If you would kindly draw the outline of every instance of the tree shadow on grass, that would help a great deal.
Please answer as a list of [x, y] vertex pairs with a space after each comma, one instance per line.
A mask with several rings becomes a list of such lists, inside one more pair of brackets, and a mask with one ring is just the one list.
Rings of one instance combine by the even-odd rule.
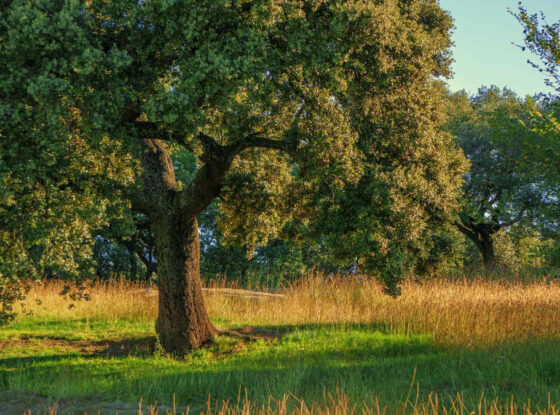
[[233, 335], [238, 334], [240, 338], [259, 340], [259, 339], [268, 340], [278, 340], [289, 334], [299, 331], [333, 329], [339, 330], [343, 329], [348, 330], [367, 330], [387, 334], [390, 332], [390, 325], [383, 323], [373, 323], [369, 324], [363, 323], [316, 323], [312, 324], [296, 324], [274, 325], [235, 326], [233, 328], [225, 330], [224, 335]]
[[[191, 353], [183, 362], [153, 356], [156, 345], [156, 337], [127, 338], [116, 341], [91, 342], [98, 348], [79, 354], [80, 359], [72, 360], [73, 355], [30, 356], [0, 359], [0, 389], [12, 388], [14, 379], [25, 389], [37, 391], [57, 399], [68, 398], [68, 382], [73, 386], [72, 399], [93, 399], [99, 402], [121, 402], [136, 403], [142, 398], [145, 403], [171, 404], [174, 395], [178, 405], [192, 405], [192, 410], [204, 409], [209, 395], [216, 400], [235, 400], [246, 389], [250, 399], [265, 403], [268, 396], [280, 397], [287, 391], [307, 400], [324, 400], [323, 392], [339, 388], [352, 398], [360, 401], [378, 396], [388, 402], [403, 401], [413, 378], [427, 392], [434, 391], [448, 395], [465, 392], [479, 398], [482, 391], [490, 397], [518, 395], [521, 399], [532, 397], [546, 399], [546, 388], [554, 400], [560, 400], [560, 342], [538, 345], [516, 345], [514, 354], [501, 358], [501, 351], [444, 349], [434, 344], [429, 336], [396, 336], [389, 334], [383, 325], [304, 325], [258, 326], [244, 331], [266, 338], [269, 342], [223, 341], [219, 338], [215, 346]], [[557, 367], [558, 371], [548, 371], [546, 375], [535, 375], [529, 380], [525, 373], [529, 370], [537, 371], [536, 365], [547, 357], [546, 367]], [[17, 381], [17, 369], [24, 372]], [[128, 359], [141, 355], [144, 359]]]
[[[55, 361], [72, 358], [78, 355], [84, 358], [105, 357], [109, 358], [134, 356], [141, 357], [148, 357], [153, 355], [156, 349], [157, 341], [156, 336], [133, 337], [127, 337], [115, 340], [73, 340], [27, 336], [22, 338], [7, 340], [0, 340], [0, 351], [12, 349], [26, 350], [26, 348], [36, 349], [38, 354], [0, 358], [0, 371], [3, 366], [12, 367], [24, 367], [34, 363]], [[57, 352], [47, 354], [44, 352]]]
[[[147, 371], [142, 375], [130, 380], [125, 386], [132, 396], [143, 396], [146, 402], [170, 403], [173, 395], [178, 403], [202, 409], [210, 396], [216, 401], [229, 400], [234, 402], [246, 389], [249, 399], [265, 405], [269, 396], [279, 398], [286, 393], [292, 393], [308, 402], [329, 400], [325, 393], [340, 390], [347, 394], [354, 403], [368, 401], [372, 405], [376, 397], [388, 405], [401, 404], [411, 392], [416, 396], [417, 384], [419, 401], [426, 401], [430, 393], [435, 392], [442, 397], [455, 397], [464, 393], [466, 403], [475, 409], [482, 395], [491, 400], [498, 398], [503, 402], [513, 397], [521, 404], [530, 400], [542, 407], [546, 407], [549, 397], [552, 402], [560, 402], [560, 342], [555, 341], [532, 344], [516, 344], [511, 355], [501, 350], [488, 351], [482, 348], [478, 350], [443, 349], [424, 338], [410, 336], [408, 343], [391, 336], [376, 336], [356, 342], [351, 341], [340, 345], [333, 339], [331, 349], [327, 345], [314, 350], [305, 350], [293, 339], [289, 339], [290, 344], [251, 352], [238, 354], [228, 361], [202, 364], [195, 361], [174, 371]], [[299, 339], [306, 342], [311, 336]]]
[[[263, 399], [270, 395], [278, 396], [286, 392], [321, 395], [323, 388], [336, 388], [337, 384], [362, 383], [372, 378], [379, 379], [399, 365], [404, 365], [406, 382], [410, 379], [415, 362], [435, 358], [439, 352], [435, 346], [426, 341], [413, 338], [406, 341], [381, 333], [378, 326], [344, 325], [346, 341], [342, 343], [334, 341], [340, 334], [340, 325], [314, 325], [269, 326], [252, 328], [250, 332], [270, 341], [266, 342], [246, 342], [243, 338], [236, 341], [218, 339], [216, 344], [208, 349], [193, 352], [182, 362], [175, 362], [168, 359], [152, 358], [156, 345], [155, 336], [115, 341], [89, 342], [82, 352], [70, 354], [54, 354], [0, 359], [0, 385], [5, 389], [12, 389], [15, 381], [25, 390], [39, 391], [56, 399], [68, 398], [68, 384], [72, 385], [71, 398], [93, 396], [100, 401], [120, 402], [143, 398], [145, 402], [171, 403], [173, 393], [179, 402], [203, 408], [209, 395], [216, 399], [234, 399], [242, 388], [247, 388], [253, 399]], [[354, 342], [352, 330], [363, 338]], [[130, 356], [141, 356], [147, 358], [130, 360]], [[18, 378], [17, 372], [23, 372], [19, 380], [13, 378]]]
[[156, 349], [157, 343], [157, 338], [154, 336], [145, 336], [147, 337], [133, 338], [129, 338], [113, 341], [100, 341], [96, 342], [96, 346], [100, 348], [90, 356], [99, 357], [116, 357], [139, 356], [143, 356], [147, 357], [153, 355]]
[[[0, 351], [12, 348], [24, 349], [31, 346], [39, 352], [35, 355], [30, 355], [0, 358], [0, 366], [19, 366], [24, 367], [35, 362], [56, 361], [79, 355], [83, 358], [97, 358], [101, 357], [116, 358], [133, 356], [138, 357], [152, 357], [157, 347], [157, 340], [156, 336], [124, 337], [119, 339], [95, 340], [72, 339], [27, 335], [14, 339], [0, 340]], [[388, 333], [387, 326], [380, 324], [332, 324], [267, 325], [249, 326], [228, 330], [229, 333], [240, 334], [239, 342], [245, 342], [248, 337], [257, 340], [267, 340], [278, 343], [288, 335], [311, 333], [323, 333], [323, 336], [335, 336], [348, 331], [377, 333], [391, 337]], [[224, 351], [227, 356], [232, 357], [231, 351], [216, 346], [224, 336], [218, 336], [217, 342], [209, 345], [206, 349], [217, 354]], [[411, 349], [403, 349], [407, 353], [411, 353], [420, 345], [414, 344]], [[57, 353], [46, 354], [49, 349]], [[245, 354], [241, 354], [238, 358], [243, 359]], [[380, 339], [374, 339], [377, 343]], [[237, 350], [233, 345], [232, 349]]]

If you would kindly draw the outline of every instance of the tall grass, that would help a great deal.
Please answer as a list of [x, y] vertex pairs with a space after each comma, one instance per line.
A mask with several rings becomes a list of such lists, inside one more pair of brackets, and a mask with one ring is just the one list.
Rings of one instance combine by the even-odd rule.
[[16, 307], [16, 312], [21, 317], [32, 316], [36, 318], [46, 318], [60, 320], [83, 319], [152, 321], [157, 315], [157, 291], [152, 287], [140, 283], [122, 280], [96, 281], [86, 285], [85, 290], [79, 294], [86, 294], [89, 299], [79, 299], [75, 300], [71, 298], [72, 293], [77, 291], [75, 287], [70, 286], [69, 295], [62, 295], [68, 283], [57, 280], [46, 280], [32, 283], [24, 301]]
[[[209, 399], [205, 410], [196, 413], [203, 415], [349, 415], [357, 414], [370, 415], [386, 415], [392, 413], [400, 415], [408, 414], [413, 415], [560, 415], [560, 408], [549, 401], [547, 406], [541, 408], [530, 403], [518, 404], [513, 398], [503, 402], [496, 400], [487, 400], [483, 395], [474, 406], [468, 406], [461, 395], [443, 400], [437, 393], [430, 394], [427, 401], [423, 402], [409, 399], [401, 404], [396, 411], [391, 411], [376, 400], [371, 406], [353, 403], [343, 392], [337, 391], [333, 394], [327, 394], [323, 402], [309, 404], [291, 394], [285, 394], [279, 399], [269, 398], [267, 404], [261, 405], [252, 402], [247, 395], [239, 395], [237, 400], [227, 400], [220, 402], [213, 402]], [[175, 406], [163, 409], [154, 405], [144, 405], [140, 401], [136, 415], [187, 415], [191, 413], [190, 408], [182, 409]], [[55, 404], [45, 415], [58, 415], [58, 409]], [[30, 410], [22, 415], [35, 415]]]
[[[409, 281], [403, 284], [402, 295], [396, 299], [383, 295], [378, 282], [366, 279], [334, 278], [322, 275], [315, 275], [283, 288], [277, 295], [257, 296], [242, 290], [228, 290], [225, 283], [215, 284], [205, 290], [206, 305], [212, 318], [219, 326], [231, 328], [255, 326], [254, 332], [280, 330], [285, 326], [356, 325], [370, 325], [389, 334], [429, 334], [439, 346], [462, 349], [497, 346], [506, 343], [518, 343], [560, 338], [560, 282], [535, 281], [527, 283], [479, 280], [432, 280], [421, 283]], [[375, 393], [365, 394], [363, 389], [348, 396], [349, 390], [325, 390], [323, 399], [304, 400], [284, 391], [294, 390], [288, 386], [265, 401], [268, 392], [256, 395], [253, 389], [237, 398], [221, 400], [229, 394], [215, 395], [220, 390], [214, 388], [205, 410], [200, 406], [193, 412], [211, 415], [257, 414], [261, 415], [316, 414], [380, 414], [391, 413], [427, 415], [446, 414], [527, 414], [560, 415], [560, 408], [555, 400], [546, 403], [541, 396], [539, 408], [527, 401], [528, 394], [509, 399], [476, 397], [481, 389], [467, 388], [467, 396], [443, 393], [419, 393], [414, 379], [408, 395], [401, 403], [401, 393], [389, 408], [379, 402], [387, 402], [388, 395], [377, 398]], [[54, 320], [56, 327], [64, 327], [64, 321], [89, 320], [145, 322], [144, 327], [150, 327], [157, 315], [158, 294], [156, 287], [119, 280], [107, 282], [97, 282], [87, 289], [89, 300], [76, 301], [60, 294], [64, 287], [63, 282], [49, 281], [33, 284], [26, 299], [18, 308], [21, 329], [37, 319]], [[217, 378], [191, 376], [187, 365], [174, 367], [169, 361], [165, 369], [152, 362], [145, 367], [160, 370], [153, 377], [166, 388], [181, 382], [183, 395], [187, 386]], [[136, 409], [130, 408], [126, 412], [141, 415], [176, 415], [190, 412], [186, 407], [140, 406]], [[90, 373], [87, 364], [107, 370], [120, 360], [82, 360], [82, 373]], [[50, 375], [23, 363], [22, 384], [33, 381], [33, 377]], [[139, 376], [135, 389], [122, 386], [123, 391], [146, 390], [157, 382], [148, 377], [145, 381]], [[123, 363], [143, 374], [142, 357], [133, 357]], [[62, 362], [52, 361], [53, 368], [68, 376]], [[239, 373], [239, 379], [257, 382], [259, 378]], [[502, 381], [499, 373], [481, 366], [482, 370]], [[39, 343], [23, 343], [21, 347], [44, 347]], [[461, 365], [448, 368], [456, 378]], [[53, 407], [49, 415], [69, 413]], [[6, 379], [17, 383], [17, 375], [6, 375]], [[269, 347], [265, 344], [254, 348], [258, 355], [260, 348]], [[512, 366], [509, 373], [516, 373], [517, 366]], [[115, 413], [110, 408], [102, 413]], [[390, 387], [396, 387], [392, 377]], [[166, 382], [167, 368], [170, 376]]]
[[[552, 339], [560, 336], [560, 283], [543, 281], [526, 283], [474, 280], [455, 281], [433, 280], [423, 283], [407, 282], [403, 285], [402, 294], [397, 300], [383, 294], [376, 281], [336, 278], [315, 275], [284, 288], [280, 296], [257, 298], [239, 293], [232, 294], [218, 290], [205, 290], [206, 303], [210, 316], [222, 325], [233, 326], [275, 326], [338, 324], [362, 324], [375, 325], [390, 333], [399, 334], [417, 333], [430, 334], [440, 345], [487, 346], [511, 342]], [[157, 292], [155, 288], [124, 281], [98, 282], [88, 289], [89, 301], [74, 301], [59, 295], [63, 283], [49, 282], [34, 284], [19, 313], [32, 313], [37, 317], [59, 319], [94, 318], [111, 320], [126, 319], [146, 321], [155, 320], [157, 313]]]

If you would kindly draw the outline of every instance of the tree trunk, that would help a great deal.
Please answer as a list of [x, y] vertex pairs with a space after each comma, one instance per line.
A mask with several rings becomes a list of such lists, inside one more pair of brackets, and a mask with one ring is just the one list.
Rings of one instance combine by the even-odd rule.
[[197, 348], [211, 341], [217, 331], [209, 319], [203, 300], [200, 277], [200, 251], [197, 218], [184, 218], [179, 215], [170, 214], [155, 220], [153, 228], [155, 235], [157, 258], [157, 269], [159, 293], [159, 313], [156, 324], [156, 330], [163, 349], [174, 356], [181, 357], [191, 349]]
[[479, 240], [477, 246], [482, 254], [484, 266], [486, 271], [490, 272], [494, 270], [496, 266], [496, 262], [493, 244], [492, 234], [479, 234]]
[[176, 357], [183, 357], [186, 352], [199, 347], [211, 341], [217, 330], [210, 321], [203, 300], [200, 277], [200, 251], [197, 216], [211, 201], [218, 194], [230, 160], [226, 158], [227, 164], [219, 157], [211, 158], [199, 171], [192, 183], [185, 189], [179, 191], [171, 158], [165, 144], [159, 140], [145, 139], [142, 143], [143, 188], [141, 193], [134, 194], [132, 202], [135, 210], [149, 217], [155, 240], [156, 265], [159, 291], [159, 313], [156, 323], [156, 331], [163, 349]]
[[456, 227], [474, 243], [482, 255], [484, 267], [486, 272], [490, 272], [494, 270], [496, 266], [495, 256], [492, 235], [498, 231], [501, 227], [501, 225], [493, 223], [477, 223], [470, 217], [466, 215], [461, 215], [461, 222], [455, 222]]

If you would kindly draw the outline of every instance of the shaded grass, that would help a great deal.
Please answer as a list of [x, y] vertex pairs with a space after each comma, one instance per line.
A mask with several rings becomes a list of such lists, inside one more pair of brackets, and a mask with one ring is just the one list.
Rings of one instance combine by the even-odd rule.
[[[174, 396], [177, 403], [198, 410], [205, 408], [208, 396], [219, 401], [233, 399], [246, 387], [251, 402], [265, 405], [269, 396], [280, 398], [289, 391], [307, 402], [325, 401], [324, 391], [341, 390], [352, 401], [373, 405], [376, 401], [393, 409], [406, 399], [412, 378], [419, 385], [418, 400], [426, 401], [433, 390], [444, 396], [462, 394], [467, 405], [476, 405], [482, 393], [489, 399], [499, 398], [503, 401], [513, 396], [520, 402], [530, 400], [540, 406], [546, 406], [549, 398], [554, 402], [560, 402], [560, 342], [553, 341], [470, 350], [436, 345], [430, 336], [389, 334], [374, 326], [309, 325], [280, 328], [287, 333], [279, 340], [247, 342], [233, 338], [219, 338], [213, 347], [192, 352], [184, 361], [173, 360], [154, 352], [144, 353], [130, 349], [127, 354], [116, 356], [105, 349], [77, 350], [72, 347], [73, 341], [67, 340], [67, 348], [54, 349], [39, 341], [31, 354], [28, 346], [3, 349], [0, 353], [0, 386], [3, 391], [49, 397], [51, 402], [58, 400], [137, 403], [140, 398], [145, 402], [171, 406]], [[86, 333], [77, 333], [80, 339], [85, 339]], [[148, 330], [144, 335], [148, 338], [154, 334]]]
[[[58, 400], [62, 413], [85, 412], [99, 407], [107, 413], [137, 413], [137, 401], [172, 407], [174, 399], [178, 407], [190, 406], [191, 412], [206, 409], [209, 395], [216, 401], [234, 401], [246, 390], [251, 405], [267, 405], [270, 396], [281, 401], [289, 391], [308, 404], [328, 401], [328, 393], [338, 393], [358, 408], [380, 406], [395, 412], [411, 395], [416, 402], [429, 402], [435, 392], [443, 399], [460, 395], [463, 405], [476, 409], [482, 394], [490, 400], [530, 402], [541, 407], [560, 402], [560, 341], [556, 335], [560, 304], [554, 302], [560, 291], [558, 286], [533, 286], [449, 283], [439, 285], [408, 285], [409, 295], [396, 301], [376, 294], [374, 283], [357, 284], [328, 281], [321, 285], [305, 285], [287, 289], [288, 301], [276, 299], [259, 300], [211, 295], [206, 298], [214, 321], [225, 327], [241, 327], [250, 324], [253, 332], [269, 334], [256, 341], [220, 336], [212, 347], [191, 352], [183, 362], [167, 358], [155, 346], [153, 304], [158, 298], [149, 291], [138, 291], [138, 286], [122, 284], [94, 287], [91, 301], [67, 308], [69, 302], [56, 295], [58, 287], [39, 287], [32, 295], [41, 296], [42, 304], [32, 308], [32, 297], [26, 309], [34, 311], [34, 316], [21, 316], [8, 327], [0, 329], [0, 413], [20, 413], [28, 407], [43, 410]], [[9, 409], [4, 409], [1, 402], [9, 402]]]
[[0, 340], [13, 339], [41, 339], [66, 340], [70, 341], [84, 339], [92, 340], [113, 339], [120, 339], [125, 332], [128, 336], [140, 336], [152, 330], [153, 325], [153, 321], [116, 320], [92, 319], [86, 318], [62, 320], [58, 320], [50, 318], [24, 319], [20, 319], [16, 324], [10, 325], [5, 328], [0, 329]]

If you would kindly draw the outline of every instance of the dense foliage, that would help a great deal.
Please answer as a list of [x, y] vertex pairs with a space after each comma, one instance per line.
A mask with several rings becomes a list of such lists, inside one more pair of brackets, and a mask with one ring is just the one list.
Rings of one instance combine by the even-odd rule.
[[[276, 238], [305, 242], [310, 240], [339, 259], [382, 278], [390, 294], [398, 294], [396, 283], [421, 260], [428, 261], [436, 239], [456, 208], [464, 161], [448, 135], [440, 131], [442, 108], [432, 77], [448, 75], [451, 19], [434, 0], [398, 1], [249, 1], [23, 0], [9, 2], [0, 12], [0, 37], [2, 169], [2, 230], [18, 247], [5, 249], [4, 256], [16, 251], [12, 268], [32, 264], [40, 276], [84, 275], [90, 267], [91, 247], [114, 239], [134, 255], [127, 268], [134, 274], [140, 258], [147, 268], [156, 260], [160, 312], [156, 326], [164, 349], [177, 355], [210, 339], [215, 331], [206, 314], [199, 286], [199, 217], [217, 198], [219, 213], [216, 220], [221, 238], [243, 244], [249, 255]], [[150, 238], [141, 229], [148, 220], [156, 251], [150, 251]], [[110, 242], [109, 254], [119, 256], [119, 250]], [[2, 275], [15, 276], [13, 269], [2, 269]]]
[[[461, 231], [483, 224], [491, 234], [518, 223], [519, 236], [502, 241], [552, 238], [557, 228], [553, 208], [557, 187], [546, 158], [558, 149], [557, 104], [521, 100], [508, 92], [489, 88], [472, 98], [460, 93], [443, 100], [445, 89], [435, 78], [449, 76], [451, 19], [434, 0], [340, 1], [48, 0], [16, 0], [0, 9], [0, 254], [0, 321], [11, 314], [10, 305], [20, 294], [15, 284], [21, 277], [62, 278], [127, 276], [132, 279], [153, 279], [177, 298], [196, 298], [199, 269], [206, 278], [232, 277], [245, 285], [258, 274], [269, 275], [268, 284], [277, 284], [282, 277], [295, 278], [313, 269], [335, 272], [368, 274], [381, 279], [388, 294], [399, 295], [398, 282], [407, 275], [437, 275], [460, 265]], [[521, 8], [518, 18], [527, 25], [527, 44], [544, 59], [546, 69], [557, 81], [557, 25], [542, 27]], [[527, 236], [525, 230], [537, 224], [540, 233]]]
[[554, 208], [559, 195], [558, 182], [542, 169], [538, 168], [538, 163], [528, 155], [527, 148], [535, 147], [537, 136], [526, 128], [524, 123], [531, 121], [531, 112], [534, 105], [532, 100], [522, 100], [510, 91], [493, 87], [480, 90], [476, 96], [470, 97], [462, 92], [449, 96], [449, 120], [446, 125], [446, 129], [453, 133], [471, 164], [471, 169], [465, 177], [465, 198], [463, 210], [456, 222], [457, 228], [476, 244], [481, 253], [487, 268], [494, 268], [496, 263], [492, 236], [501, 230], [516, 225], [524, 229], [539, 227], [542, 231], [549, 218], [545, 213]]

